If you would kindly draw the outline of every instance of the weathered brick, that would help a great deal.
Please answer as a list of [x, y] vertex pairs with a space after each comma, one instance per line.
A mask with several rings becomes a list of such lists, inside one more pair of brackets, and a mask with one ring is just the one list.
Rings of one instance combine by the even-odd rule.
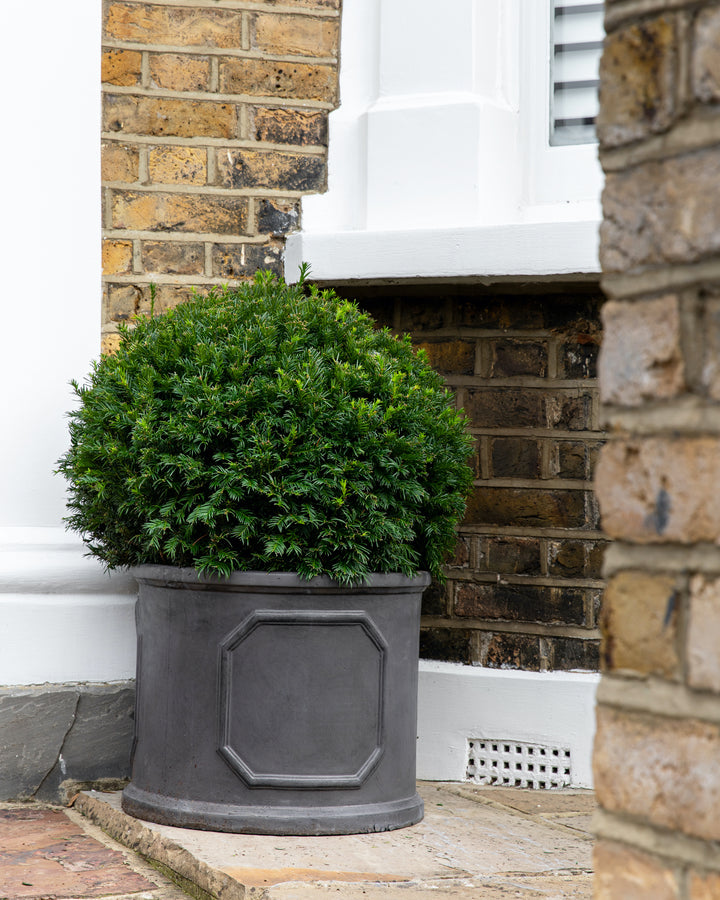
[[[601, 238], [600, 249], [601, 263], [604, 273], [625, 272], [641, 266], [691, 262], [720, 251], [720, 207], [712, 191], [707, 190], [707, 185], [714, 183], [718, 173], [717, 153], [714, 149], [700, 151], [682, 156], [640, 164], [627, 171], [607, 173], [603, 198], [604, 219], [600, 229]], [[688, 198], [692, 198], [692, 215], [688, 214]]]
[[136, 285], [120, 284], [108, 284], [106, 293], [103, 299], [103, 321], [122, 322], [128, 320], [139, 313], [142, 300], [142, 288]]
[[104, 182], [119, 182], [134, 183], [139, 179], [139, 152], [137, 147], [133, 147], [113, 142], [103, 142], [101, 149], [101, 165], [102, 169], [101, 176]]
[[419, 654], [421, 659], [431, 659], [469, 664], [471, 660], [471, 634], [469, 630], [450, 628], [434, 628], [421, 628]]
[[643, 440], [617, 440], [604, 445], [596, 472], [595, 485], [602, 512], [603, 528], [608, 535], [641, 543], [720, 541], [720, 507], [710, 486], [720, 481], [720, 439], [708, 437], [673, 438], [649, 437]]
[[633, 848], [620, 844], [603, 840], [595, 843], [593, 858], [595, 900], [680, 900], [680, 894], [675, 872], [659, 860]]
[[701, 324], [702, 333], [704, 337], [703, 360], [701, 377], [702, 387], [713, 400], [720, 400], [720, 297], [710, 297], [705, 300]]
[[336, 57], [338, 52], [339, 30], [339, 19], [306, 15], [286, 15], [274, 13], [259, 13], [251, 18], [251, 48], [273, 55], [294, 55], [316, 57]]
[[223, 93], [231, 93], [235, 94], [333, 102], [337, 101], [337, 68], [333, 65], [319, 64], [315, 65], [302, 63], [277, 61], [249, 58], [245, 59], [227, 58], [221, 61], [219, 69], [220, 89]]
[[582, 541], [574, 540], [555, 540], [548, 542], [548, 574], [564, 577], [580, 577], [584, 574], [586, 553], [585, 545]]
[[[150, 314], [151, 308], [151, 298], [148, 282], [131, 285], [125, 284], [108, 284], [106, 294], [103, 300], [103, 316], [105, 321], [124, 322], [132, 319], [136, 316], [146, 316]], [[157, 285], [154, 309], [154, 314], [160, 314], [188, 300], [192, 295], [192, 287], [188, 285]]]
[[468, 568], [471, 556], [471, 548], [474, 538], [472, 535], [463, 535], [457, 534], [455, 548], [452, 556], [447, 565], [456, 568]]
[[547, 639], [550, 650], [550, 656], [549, 667], [557, 671], [575, 671], [579, 670], [597, 672], [599, 665], [599, 641], [590, 639], [571, 638], [555, 636]]
[[104, 19], [104, 32], [106, 36], [115, 40], [146, 44], [166, 44], [180, 46], [204, 46], [218, 48], [234, 48], [242, 46], [242, 11], [134, 3], [111, 2], [107, 6]]
[[132, 271], [133, 249], [132, 241], [104, 240], [102, 246], [102, 262], [103, 274], [125, 274]]
[[579, 290], [542, 298], [545, 326], [557, 334], [577, 334], [592, 335], [600, 332], [599, 311], [604, 301], [604, 296], [595, 288]]
[[582, 431], [592, 428], [592, 394], [585, 393], [555, 392], [546, 394], [543, 399], [545, 415], [545, 425], [549, 428], [553, 428], [572, 431]]
[[602, 577], [604, 559], [605, 553], [609, 542], [601, 541], [597, 541], [588, 543], [585, 573], [586, 577], [596, 579]]
[[563, 344], [560, 353], [560, 364], [564, 377], [570, 379], [593, 379], [597, 377], [597, 363], [600, 346], [599, 334], [590, 334], [576, 333], [569, 340]]
[[283, 246], [277, 242], [268, 244], [219, 244], [212, 247], [212, 260], [213, 274], [220, 277], [234, 279], [245, 278], [252, 275], [259, 269], [271, 271], [281, 275]]
[[442, 328], [446, 323], [446, 311], [442, 303], [429, 303], [425, 300], [408, 297], [403, 297], [400, 302], [400, 331], [416, 334], [424, 331]]
[[468, 502], [465, 523], [491, 524], [501, 526], [536, 527], [558, 527], [573, 528], [582, 527], [586, 525], [585, 512], [584, 492], [580, 491], [543, 490], [511, 488], [476, 487]]
[[460, 327], [467, 327], [497, 330], [532, 330], [544, 328], [544, 305], [532, 297], [491, 297], [482, 295], [469, 298], [459, 298], [455, 305], [456, 324]]
[[196, 56], [187, 54], [159, 53], [152, 53], [149, 58], [149, 73], [151, 86], [167, 90], [182, 91], [202, 91], [208, 89], [210, 74], [210, 61], [208, 56]]
[[204, 270], [204, 245], [200, 243], [195, 243], [171, 241], [143, 241], [141, 258], [144, 271], [148, 273], [177, 274], [202, 274]]
[[496, 428], [501, 427], [514, 428], [540, 426], [544, 425], [544, 396], [540, 391], [532, 389], [504, 388], [466, 389], [464, 407], [471, 426]]
[[509, 633], [497, 633], [487, 632], [479, 635], [476, 657], [473, 662], [482, 666], [497, 669], [521, 669], [527, 671], [540, 671], [541, 665], [541, 656], [538, 636]]
[[104, 49], [102, 57], [101, 80], [105, 83], [122, 86], [135, 86], [140, 83], [141, 75], [142, 54], [136, 51], [117, 49]]
[[504, 437], [490, 439], [490, 450], [492, 473], [495, 477], [538, 478], [540, 468], [540, 458], [538, 444], [536, 440], [518, 437]]
[[646, 675], [653, 674], [672, 679], [678, 675], [679, 661], [677, 646], [677, 626], [680, 597], [674, 577], [638, 571], [625, 571], [613, 577], [605, 590], [601, 620], [603, 634], [601, 650], [605, 668], [611, 671], [626, 670]]
[[497, 377], [530, 376], [544, 377], [547, 372], [547, 343], [537, 341], [525, 341], [507, 339], [492, 341], [492, 354], [490, 375]]
[[669, 295], [664, 297], [643, 301], [627, 302], [609, 301], [603, 308], [604, 337], [600, 360], [600, 389], [602, 402], [636, 407], [647, 400], [671, 398], [684, 389], [684, 367], [680, 342], [680, 313], [677, 296]]
[[551, 474], [561, 478], [581, 480], [587, 478], [586, 449], [586, 442], [576, 441], [560, 441], [554, 447], [551, 456]]
[[607, 37], [601, 61], [602, 102], [597, 121], [597, 131], [600, 142], [606, 147], [618, 146], [667, 129], [672, 122], [674, 113], [674, 86], [677, 80], [676, 69], [675, 28], [673, 17], [661, 16], [617, 31]]
[[447, 603], [446, 592], [448, 582], [444, 585], [440, 585], [437, 581], [433, 581], [423, 594], [422, 599], [421, 612], [423, 616], [447, 616]]
[[714, 102], [720, 99], [720, 8], [713, 6], [700, 10], [695, 21], [693, 49], [693, 53], [691, 65], [693, 85], [695, 96], [702, 101]]
[[475, 368], [475, 342], [447, 339], [442, 341], [423, 342], [416, 345], [416, 349], [424, 350], [432, 367], [441, 374], [456, 374], [473, 375]]
[[319, 191], [324, 188], [326, 175], [326, 165], [323, 157], [271, 151], [223, 150], [217, 152], [217, 162], [220, 184], [229, 188], [266, 188], [293, 191]]
[[603, 440], [598, 442], [588, 442], [587, 446], [588, 468], [588, 476], [592, 478], [594, 475], [599, 460], [600, 454], [605, 443]]
[[720, 803], [720, 727], [714, 724], [688, 719], [652, 718], [600, 706], [597, 712], [597, 728], [594, 751], [595, 788], [598, 800], [606, 810], [638, 817], [660, 827], [679, 831], [691, 836], [712, 841], [720, 841], [720, 818], [717, 813]]
[[489, 537], [484, 542], [484, 563], [481, 570], [499, 574], [536, 575], [541, 574], [540, 544], [539, 539], [510, 536], [508, 537]]
[[323, 111], [313, 111], [284, 108], [268, 108], [258, 107], [252, 111], [252, 133], [256, 140], [273, 143], [290, 144], [304, 146], [326, 146], [328, 133], [327, 113]]
[[247, 215], [247, 201], [243, 198], [193, 194], [189, 195], [153, 192], [115, 191], [112, 200], [112, 228], [145, 231], [168, 231], [229, 234], [241, 234], [246, 231]]
[[554, 592], [550, 588], [527, 585], [516, 585], [461, 582], [456, 587], [453, 610], [456, 617], [550, 624], [585, 624], [584, 600], [581, 592], [569, 590]]
[[300, 212], [298, 200], [284, 200], [272, 198], [261, 198], [256, 203], [256, 223], [258, 232], [276, 235], [286, 234], [298, 228]]
[[202, 148], [170, 146], [151, 147], [148, 157], [148, 168], [150, 180], [155, 183], [182, 183], [200, 185], [205, 184], [207, 180], [207, 151]]
[[714, 872], [699, 872], [695, 871], [690, 874], [688, 900], [716, 900], [720, 895], [720, 873]]
[[690, 607], [686, 641], [687, 677], [688, 684], [692, 687], [701, 690], [709, 690], [720, 694], [720, 656], [718, 651], [720, 647], [720, 580], [696, 575], [690, 581]]
[[189, 100], [126, 95], [104, 95], [103, 127], [106, 132], [157, 136], [234, 138], [237, 130], [237, 112], [234, 105], [222, 102]]

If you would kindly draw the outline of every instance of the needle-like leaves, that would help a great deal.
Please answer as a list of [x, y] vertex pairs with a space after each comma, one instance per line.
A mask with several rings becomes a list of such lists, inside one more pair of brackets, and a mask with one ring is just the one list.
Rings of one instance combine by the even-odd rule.
[[132, 329], [124, 328], [118, 353], [99, 360], [85, 384], [73, 384], [80, 406], [70, 414], [70, 448], [57, 464], [70, 486], [68, 525], [82, 534], [92, 552], [111, 568], [146, 563], [168, 563], [220, 574], [249, 569], [298, 571], [305, 578], [324, 573], [343, 583], [357, 582], [372, 572], [414, 573], [424, 568], [441, 577], [442, 560], [454, 544], [454, 526], [462, 515], [472, 477], [467, 461], [471, 449], [462, 414], [422, 354], [414, 354], [409, 337], [396, 338], [347, 301], [303, 283], [288, 285], [260, 272], [253, 282], [233, 289], [216, 289], [158, 317], [138, 320]]

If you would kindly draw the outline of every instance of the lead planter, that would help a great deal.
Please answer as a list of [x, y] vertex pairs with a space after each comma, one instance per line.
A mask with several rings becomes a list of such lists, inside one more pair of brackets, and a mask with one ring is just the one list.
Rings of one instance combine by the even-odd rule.
[[383, 831], [420, 822], [424, 809], [415, 787], [418, 651], [420, 600], [430, 576], [373, 575], [366, 585], [345, 589], [324, 576], [307, 581], [289, 573], [239, 572], [226, 579], [199, 576], [194, 570], [144, 565], [134, 570], [139, 585], [136, 732], [131, 783], [123, 790], [122, 809], [136, 817], [165, 824], [222, 831], [273, 834], [335, 834]]

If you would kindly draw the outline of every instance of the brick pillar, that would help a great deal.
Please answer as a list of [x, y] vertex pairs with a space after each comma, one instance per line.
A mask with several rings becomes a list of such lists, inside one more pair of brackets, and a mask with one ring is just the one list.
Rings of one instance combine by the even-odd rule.
[[327, 116], [338, 100], [337, 66], [340, 0], [303, 0], [275, 11], [275, 3], [203, 0], [179, 3], [107, 0], [103, 23], [103, 163], [104, 291], [103, 342], [106, 350], [115, 345], [117, 324], [149, 309], [151, 281], [157, 285], [156, 310], [161, 311], [188, 297], [191, 287], [231, 282], [250, 276], [258, 267], [280, 270], [284, 235], [299, 225], [299, 202], [302, 195], [326, 189]]
[[651, 0], [607, 0], [607, 38], [601, 69], [600, 151], [606, 178], [601, 246], [603, 286], [609, 300], [603, 309], [604, 339], [600, 365], [600, 395], [613, 438], [602, 450], [596, 481], [604, 531], [616, 541], [607, 552], [601, 656], [604, 672], [598, 698], [598, 728], [594, 758], [596, 786], [601, 809], [597, 820], [596, 897], [605, 900], [709, 900], [720, 896], [720, 615], [720, 113], [720, 7], [716, 3]]

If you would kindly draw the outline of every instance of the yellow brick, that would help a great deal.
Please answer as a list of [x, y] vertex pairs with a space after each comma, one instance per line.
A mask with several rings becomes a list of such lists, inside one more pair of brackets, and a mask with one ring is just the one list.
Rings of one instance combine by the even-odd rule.
[[168, 146], [152, 148], [149, 154], [149, 174], [152, 182], [168, 184], [172, 183], [205, 184], [207, 179], [207, 167], [206, 150], [197, 148]]
[[239, 151], [223, 150], [217, 152], [217, 163], [220, 182], [224, 187], [233, 188], [255, 187], [294, 191], [323, 191], [326, 177], [326, 165], [324, 157], [272, 151]]
[[690, 880], [690, 885], [689, 900], [718, 900], [720, 897], [720, 873], [710, 873], [701, 874], [697, 872], [692, 872]]
[[102, 82], [115, 85], [134, 86], [140, 82], [142, 53], [135, 51], [116, 49], [105, 49], [102, 55]]
[[220, 61], [220, 88], [222, 92], [262, 96], [337, 102], [337, 68], [333, 65], [315, 65], [256, 59], [240, 59], [231, 58]]
[[234, 105], [212, 101], [202, 101], [121, 95], [104, 95], [103, 128], [107, 132], [160, 136], [233, 138], [236, 134], [237, 124], [237, 113]]
[[147, 273], [176, 274], [202, 274], [204, 270], [204, 245], [200, 243], [194, 243], [171, 241], [149, 241], [142, 244], [142, 262], [143, 270]]
[[658, 827], [681, 832], [689, 836], [711, 841], [720, 841], [720, 726], [698, 720], [644, 716], [600, 706], [597, 711], [597, 726], [593, 761], [596, 795], [601, 806], [612, 812], [629, 815]]
[[113, 142], [102, 143], [101, 156], [102, 180], [108, 182], [120, 182], [133, 183], [137, 181], [139, 176], [139, 153], [137, 148]]
[[209, 57], [200, 57], [183, 54], [168, 54], [151, 54], [149, 71], [151, 86], [168, 90], [185, 91], [199, 91], [206, 90], [208, 86], [210, 73]]
[[104, 24], [105, 35], [112, 39], [147, 44], [167, 44], [179, 46], [201, 46], [227, 48], [241, 47], [242, 35], [242, 13], [238, 11], [167, 6], [133, 3], [110, 3], [107, 8]]
[[102, 247], [102, 261], [104, 274], [124, 274], [132, 271], [133, 246], [132, 242], [124, 241], [104, 240]]
[[629, 847], [613, 842], [599, 841], [594, 848], [595, 900], [679, 900], [679, 890], [675, 873], [653, 857]]
[[603, 635], [601, 655], [608, 670], [629, 670], [643, 674], [656, 674], [670, 679], [678, 674], [679, 660], [676, 644], [676, 627], [680, 597], [674, 577], [640, 572], [621, 572], [610, 580], [604, 595], [602, 613]]
[[115, 353], [119, 347], [121, 338], [119, 334], [115, 333], [111, 333], [102, 335], [101, 342], [101, 353], [104, 355], [111, 355]]
[[231, 197], [137, 192], [115, 192], [112, 199], [112, 223], [114, 228], [147, 231], [187, 232], [233, 234], [243, 234], [246, 228], [247, 203], [244, 198]]
[[252, 47], [263, 52], [279, 55], [298, 55], [314, 57], [336, 57], [338, 49], [339, 20], [299, 15], [283, 15], [270, 13], [254, 16], [252, 35]]

